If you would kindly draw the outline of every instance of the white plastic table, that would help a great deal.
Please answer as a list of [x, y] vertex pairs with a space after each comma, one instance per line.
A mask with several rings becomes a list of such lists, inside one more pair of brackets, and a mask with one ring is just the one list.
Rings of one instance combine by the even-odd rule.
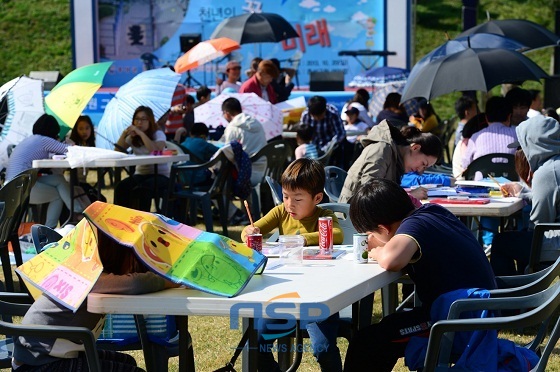
[[[87, 168], [104, 168], [125, 167], [143, 165], [149, 164], [154, 165], [155, 169], [154, 173], [157, 173], [157, 165], [160, 164], [171, 163], [183, 161], [188, 161], [191, 157], [187, 154], [179, 154], [177, 155], [129, 155], [125, 157], [114, 159], [96, 159], [88, 162], [85, 166]], [[69, 215], [69, 221], [72, 217], [74, 198], [74, 186], [77, 182], [77, 169], [82, 167], [72, 169], [70, 167], [69, 161], [66, 159], [41, 159], [32, 161], [32, 168], [48, 168], [71, 169], [70, 184], [71, 200], [71, 207], [72, 211]], [[98, 182], [98, 189], [100, 186]]]
[[[401, 272], [387, 272], [375, 263], [359, 264], [342, 258], [335, 260], [313, 261], [304, 261], [304, 266], [286, 266], [274, 267], [277, 259], [269, 259], [268, 267], [263, 274], [254, 276], [243, 291], [237, 297], [227, 298], [189, 289], [170, 289], [155, 293], [132, 296], [91, 293], [88, 297], [88, 311], [95, 313], [143, 314], [176, 315], [184, 319], [180, 322], [186, 335], [186, 315], [209, 316], [225, 316], [235, 319], [241, 317], [248, 320], [248, 324], [253, 330], [249, 339], [249, 365], [244, 367], [251, 371], [256, 370], [256, 333], [253, 326], [253, 320], [257, 317], [269, 317], [267, 310], [271, 306], [277, 306], [274, 318], [299, 319], [306, 313], [315, 317], [326, 317], [337, 312], [396, 280], [401, 276]], [[185, 337], [180, 337], [179, 371], [186, 371], [187, 342]]]

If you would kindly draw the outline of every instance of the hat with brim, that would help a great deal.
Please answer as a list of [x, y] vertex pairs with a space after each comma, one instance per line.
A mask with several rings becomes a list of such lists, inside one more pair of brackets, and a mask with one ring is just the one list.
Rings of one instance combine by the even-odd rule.
[[515, 141], [507, 145], [507, 147], [512, 149], [516, 149], [520, 147], [521, 147], [521, 146], [518, 140]]
[[358, 109], [355, 107], [350, 107], [350, 108], [345, 111], [345, 112], [347, 115], [350, 114], [356, 114], [358, 115], [360, 113]]

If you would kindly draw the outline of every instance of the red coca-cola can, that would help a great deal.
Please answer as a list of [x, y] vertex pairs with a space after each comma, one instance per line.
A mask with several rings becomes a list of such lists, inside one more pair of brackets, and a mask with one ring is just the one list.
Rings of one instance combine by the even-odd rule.
[[251, 235], [247, 235], [247, 246], [259, 252], [263, 251], [262, 250], [262, 234], [249, 234]]
[[333, 224], [332, 217], [321, 217], [318, 219], [319, 239], [319, 243], [320, 253], [323, 255], [329, 255], [333, 253]]

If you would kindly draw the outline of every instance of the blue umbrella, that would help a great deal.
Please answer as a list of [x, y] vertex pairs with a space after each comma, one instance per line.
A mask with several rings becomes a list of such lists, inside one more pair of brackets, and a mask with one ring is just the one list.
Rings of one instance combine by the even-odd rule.
[[161, 68], [142, 72], [134, 77], [131, 81], [120, 87], [116, 94], [107, 105], [104, 112], [97, 129], [96, 146], [108, 149], [113, 149], [124, 129], [131, 125], [134, 112], [138, 106], [146, 106], [152, 108], [156, 121], [160, 118], [170, 109], [173, 94], [181, 76], [167, 68]]
[[420, 69], [430, 62], [449, 55], [463, 51], [469, 48], [495, 48], [519, 51], [528, 49], [526, 46], [514, 40], [500, 35], [487, 33], [479, 33], [468, 36], [464, 36], [448, 41], [434, 49], [417, 62], [410, 73], [408, 79], [413, 80]]

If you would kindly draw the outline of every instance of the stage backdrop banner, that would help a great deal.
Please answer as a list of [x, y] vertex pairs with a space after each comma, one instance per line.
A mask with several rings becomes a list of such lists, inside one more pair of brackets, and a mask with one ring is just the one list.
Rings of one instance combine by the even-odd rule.
[[[227, 18], [249, 12], [263, 12], [279, 14], [288, 20], [298, 33], [299, 37], [276, 43], [246, 44], [232, 54], [232, 58], [240, 62], [244, 71], [249, 68], [251, 60], [255, 57], [279, 59], [284, 67], [297, 67], [299, 84], [305, 86], [309, 84], [309, 73], [315, 71], [344, 71], [346, 84], [356, 75], [364, 72], [364, 67], [384, 66], [387, 59], [374, 56], [360, 56], [358, 60], [350, 56], [339, 56], [338, 51], [372, 50], [381, 51], [391, 49], [387, 45], [388, 13], [394, 14], [392, 21], [406, 26], [410, 17], [410, 0], [392, 0], [395, 4], [380, 0], [358, 0], [351, 3], [340, 0], [282, 0], [276, 1], [224, 0], [178, 0], [174, 1], [158, 0], [92, 0], [92, 6], [98, 10], [91, 13], [97, 15], [96, 32], [75, 32], [73, 41], [76, 46], [89, 33], [95, 40], [95, 59], [99, 61], [115, 61], [105, 80], [108, 86], [120, 86], [143, 70], [173, 64], [189, 45], [185, 40], [207, 40], [221, 21]], [[216, 76], [222, 77], [227, 60], [219, 60], [207, 64], [193, 71], [189, 85], [214, 85]], [[406, 67], [409, 48], [397, 51]], [[408, 29], [404, 26], [401, 39], [409, 43]], [[80, 30], [79, 20], [73, 19], [73, 25]], [[398, 13], [391, 9], [398, 5]], [[77, 53], [74, 47], [76, 61]]]

